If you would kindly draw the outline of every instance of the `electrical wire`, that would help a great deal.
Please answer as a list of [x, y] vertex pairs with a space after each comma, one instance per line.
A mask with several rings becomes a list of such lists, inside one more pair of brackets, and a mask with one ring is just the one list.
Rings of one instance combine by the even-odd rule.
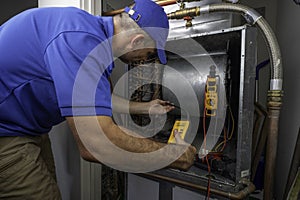
[[[223, 152], [223, 151], [225, 148], [227, 141], [230, 141], [232, 139], [235, 128], [235, 122], [231, 108], [231, 107], [228, 102], [228, 99], [227, 101], [228, 109], [230, 116], [232, 125], [231, 123], [231, 130], [229, 135], [227, 139], [227, 132], [226, 127], [223, 128], [224, 136], [224, 140], [220, 143], [214, 148], [216, 150], [213, 152]], [[217, 150], [221, 147], [222, 145], [222, 149], [221, 150]]]
[[233, 114], [230, 105], [229, 107], [229, 111], [231, 118], [232, 125], [231, 130], [230, 137], [229, 135], [228, 140], [231, 140], [234, 132], [235, 126], [235, 122]]
[[[210, 190], [211, 174], [211, 169], [208, 158], [209, 153], [207, 153], [205, 157], [205, 163], [206, 161], [208, 173], [208, 180], [207, 187], [206, 200], [209, 200], [210, 194]], [[206, 136], [207, 138], [206, 133], [206, 110], [205, 112], [206, 108], [206, 95], [204, 95], [204, 101], [203, 118], [203, 130], [204, 142], [203, 140], [204, 146], [204, 150], [206, 153]], [[204, 158], [202, 158], [202, 162], [203, 160]]]
[[[224, 140], [215, 147], [215, 152], [223, 152], [223, 151], [225, 148], [227, 140], [226, 137], [227, 139], [227, 132], [225, 126], [223, 130], [224, 134]], [[222, 145], [222, 149], [221, 150], [217, 150], [221, 147]]]

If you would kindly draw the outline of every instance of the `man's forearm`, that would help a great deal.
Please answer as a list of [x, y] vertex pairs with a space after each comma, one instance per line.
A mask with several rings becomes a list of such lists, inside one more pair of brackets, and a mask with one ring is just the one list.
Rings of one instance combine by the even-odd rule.
[[[168, 148], [164, 148], [164, 147], [168, 144], [158, 142], [152, 140], [147, 138], [143, 138], [135, 137], [136, 133], [132, 132], [126, 128], [121, 130], [118, 126], [114, 125], [109, 127], [112, 129], [107, 131], [107, 135], [111, 142], [112, 142], [116, 145], [122, 149], [130, 152], [139, 153], [150, 153], [158, 150], [163, 148], [164, 150], [163, 153], [158, 153], [156, 159], [159, 160], [170, 160], [174, 159], [174, 162], [170, 163], [169, 167], [185, 170], [189, 169], [192, 164], [193, 164], [194, 158], [196, 151], [195, 147], [188, 145], [183, 145], [169, 144]], [[114, 134], [108, 134], [110, 133], [116, 133]]]
[[[157, 162], [165, 160], [170, 161], [170, 165], [171, 167], [185, 170], [189, 168], [193, 162], [194, 155], [196, 151], [193, 146], [175, 145], [171, 145], [165, 146], [168, 144], [156, 142], [147, 138], [134, 137], [132, 133], [125, 132], [119, 128], [116, 124], [114, 124], [110, 117], [101, 116], [96, 119], [93, 117], [76, 117], [76, 120], [71, 118], [67, 118], [71, 128], [77, 141], [80, 146], [82, 156], [89, 156], [84, 158], [95, 162], [94, 158], [98, 159], [98, 162], [102, 162], [103, 160], [117, 166], [123, 164], [125, 165], [129, 163], [124, 162], [124, 158], [131, 152], [136, 153], [149, 153], [154, 152], [163, 148], [163, 151], [156, 153], [155, 159]], [[137, 163], [146, 164], [156, 161], [150, 160], [146, 162], [147, 154], [135, 158], [131, 157], [137, 154], [132, 154], [127, 158]], [[84, 152], [88, 150], [88, 154]], [[100, 129], [96, 127], [102, 127]]]
[[126, 99], [115, 94], [112, 94], [113, 110], [114, 112], [123, 113], [128, 113], [128, 112], [132, 114], [148, 114], [148, 110], [147, 103], [130, 101]]

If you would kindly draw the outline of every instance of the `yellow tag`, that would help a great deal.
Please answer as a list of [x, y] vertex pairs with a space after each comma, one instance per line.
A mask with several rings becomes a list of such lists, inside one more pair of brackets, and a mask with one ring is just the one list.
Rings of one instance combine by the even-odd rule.
[[184, 138], [188, 129], [189, 125], [189, 121], [176, 120], [173, 126], [171, 134], [169, 138], [168, 143], [176, 143], [176, 138], [175, 140], [174, 132], [176, 132], [177, 131], [181, 138], [182, 139], [184, 140]]

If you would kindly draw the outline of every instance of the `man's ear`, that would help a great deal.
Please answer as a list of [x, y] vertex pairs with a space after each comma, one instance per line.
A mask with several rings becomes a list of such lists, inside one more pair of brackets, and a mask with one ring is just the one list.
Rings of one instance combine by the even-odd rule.
[[145, 37], [143, 34], [138, 34], [134, 36], [131, 40], [131, 45], [132, 49], [138, 49], [136, 48], [140, 47], [140, 45], [144, 43]]

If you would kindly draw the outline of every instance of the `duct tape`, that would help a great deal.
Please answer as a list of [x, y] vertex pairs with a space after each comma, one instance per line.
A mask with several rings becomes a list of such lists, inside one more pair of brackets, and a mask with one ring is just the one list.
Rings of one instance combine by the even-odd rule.
[[281, 79], [271, 79], [270, 84], [270, 90], [282, 90], [282, 84], [283, 80]]
[[261, 17], [262, 19], [262, 17], [256, 10], [252, 9], [248, 9], [246, 13], [245, 11], [244, 17], [248, 23], [252, 24], [252, 25], [256, 23]]
[[209, 13], [210, 7], [209, 9], [209, 5], [203, 5], [205, 6], [201, 6], [200, 9], [200, 14], [204, 13], [202, 14], [206, 13]]

